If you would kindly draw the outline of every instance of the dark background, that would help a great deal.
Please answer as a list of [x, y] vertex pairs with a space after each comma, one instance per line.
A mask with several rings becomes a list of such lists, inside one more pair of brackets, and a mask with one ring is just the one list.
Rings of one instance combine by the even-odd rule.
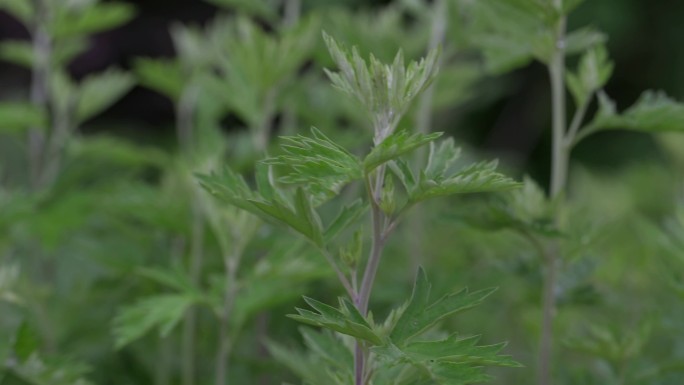
[[[645, 89], [659, 89], [679, 100], [684, 99], [684, 0], [587, 0], [570, 18], [570, 29], [591, 24], [609, 35], [608, 49], [616, 64], [614, 76], [605, 89], [621, 109], [628, 107]], [[505, 76], [508, 89], [503, 96], [485, 104], [465, 110], [469, 131], [462, 137], [483, 150], [509, 155], [521, 169], [544, 180], [547, 172], [549, 149], [548, 127], [549, 115], [548, 79], [544, 68], [537, 63]], [[174, 56], [168, 29], [172, 23], [203, 23], [213, 18], [218, 11], [214, 6], [198, 0], [130, 0], [138, 9], [138, 16], [125, 26], [93, 37], [93, 48], [72, 63], [69, 70], [76, 79], [114, 65], [128, 69], [136, 57]], [[106, 131], [151, 141], [172, 135], [174, 120], [172, 104], [162, 96], [141, 87], [137, 87], [109, 110], [86, 124], [83, 129], [87, 133]], [[578, 149], [575, 158], [591, 167], [613, 171], [624, 164], [660, 157], [655, 141], [644, 135], [629, 133], [610, 133], [587, 140]], [[0, 99], [26, 92], [29, 79], [28, 71], [6, 63], [0, 63]], [[16, 21], [0, 12], [0, 39], [28, 37], [27, 31]], [[389, 1], [358, 1], [347, 1], [358, 7], [381, 6]]]

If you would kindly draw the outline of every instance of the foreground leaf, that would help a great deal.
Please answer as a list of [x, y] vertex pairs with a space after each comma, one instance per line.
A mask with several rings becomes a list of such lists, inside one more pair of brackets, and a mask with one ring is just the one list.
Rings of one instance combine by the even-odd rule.
[[287, 315], [291, 318], [310, 325], [322, 327], [344, 334], [368, 341], [375, 345], [381, 345], [384, 341], [373, 329], [363, 316], [359, 312], [353, 304], [346, 299], [340, 299], [340, 309], [335, 308], [305, 296], [305, 300], [316, 312], [298, 308], [297, 307], [298, 315]]

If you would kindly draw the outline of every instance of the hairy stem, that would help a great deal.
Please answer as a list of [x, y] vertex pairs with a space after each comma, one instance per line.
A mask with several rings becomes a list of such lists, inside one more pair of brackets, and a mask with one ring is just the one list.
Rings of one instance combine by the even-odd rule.
[[[370, 297], [384, 247], [386, 234], [383, 223], [383, 219], [384, 215], [378, 204], [379, 200], [382, 195], [382, 184], [384, 180], [384, 166], [380, 166], [376, 171], [375, 178], [375, 187], [373, 188], [369, 177], [366, 178], [366, 187], [369, 199], [371, 203], [372, 239], [371, 249], [363, 276], [360, 289], [355, 299], [355, 304], [361, 314], [366, 315], [368, 311], [368, 306]], [[357, 340], [356, 344], [354, 357], [355, 367], [355, 385], [365, 385], [364, 380], [366, 355], [362, 341]]]
[[[569, 147], [565, 145], [566, 125], [566, 105], [564, 80], [565, 74], [565, 48], [566, 16], [559, 18], [556, 28], [556, 46], [549, 68], [552, 96], [552, 118], [553, 122], [552, 131], [553, 138], [552, 149], [553, 150], [550, 192], [552, 199], [557, 199], [564, 192], [567, 180], [569, 153]], [[545, 268], [542, 307], [542, 328], [540, 340], [538, 370], [538, 377], [539, 385], [551, 385], [552, 381], [551, 377], [553, 345], [553, 323], [556, 305], [555, 288], [557, 284], [559, 265], [559, 245], [555, 243], [544, 260]], [[555, 0], [556, 7], [560, 10], [562, 5], [560, 0]], [[557, 215], [556, 221], [560, 220]]]
[[[52, 49], [52, 44], [47, 27], [49, 18], [47, 6], [43, 1], [36, 1], [36, 21], [32, 29], [33, 62], [32, 69], [32, 78], [30, 88], [30, 99], [32, 104], [42, 110], [46, 111], [49, 95], [49, 83]], [[47, 127], [32, 127], [28, 133], [28, 150], [31, 183], [34, 188], [38, 188], [40, 183], [41, 166], [45, 142], [45, 136], [44, 132]]]

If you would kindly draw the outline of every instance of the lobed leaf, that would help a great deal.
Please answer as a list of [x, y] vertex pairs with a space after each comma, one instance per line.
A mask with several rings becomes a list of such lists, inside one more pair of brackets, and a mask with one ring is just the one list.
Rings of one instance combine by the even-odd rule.
[[360, 161], [351, 153], [331, 140], [316, 128], [311, 128], [312, 136], [306, 137], [301, 135], [282, 138], [284, 143], [280, 145], [285, 154], [264, 160], [263, 163], [275, 166], [281, 166], [286, 170], [284, 176], [279, 179], [282, 183], [303, 185], [310, 192], [324, 199], [336, 195], [343, 186], [350, 182], [363, 177]]
[[366, 157], [363, 162], [365, 173], [369, 173], [379, 166], [387, 162], [395, 159], [439, 138], [443, 133], [436, 133], [426, 134], [418, 133], [410, 134], [406, 131], [400, 131], [390, 135], [384, 140], [380, 144], [376, 145]]
[[373, 329], [366, 319], [361, 315], [353, 304], [346, 299], [340, 299], [341, 308], [338, 309], [307, 297], [303, 298], [316, 312], [298, 308], [296, 309], [299, 314], [295, 315], [287, 315], [291, 318], [303, 323], [328, 329], [370, 342], [375, 345], [379, 345], [383, 344], [383, 340]]
[[149, 297], [140, 300], [134, 304], [126, 306], [120, 309], [114, 320], [113, 331], [116, 338], [115, 347], [120, 348], [140, 338], [154, 328], [158, 328], [161, 336], [165, 336], [169, 334], [174, 327], [180, 322], [187, 309], [197, 301], [197, 297], [184, 294], [168, 294]]
[[415, 189], [410, 192], [410, 201], [413, 203], [436, 197], [457, 194], [488, 192], [504, 191], [520, 187], [519, 183], [497, 172], [496, 173], [497, 161], [491, 161], [487, 162], [481, 162], [473, 164], [448, 177], [430, 178], [425, 172], [421, 173], [419, 181]]
[[433, 303], [429, 302], [430, 291], [431, 285], [427, 279], [425, 271], [421, 268], [418, 272], [411, 298], [408, 304], [398, 320], [390, 336], [391, 341], [401, 348], [407, 345], [408, 341], [426, 330], [448, 316], [469, 309], [478, 305], [497, 289], [483, 290], [471, 293], [464, 289], [456, 293], [445, 296]]
[[622, 113], [618, 113], [614, 102], [603, 92], [599, 93], [599, 110], [593, 119], [578, 135], [575, 143], [596, 132], [607, 130], [621, 129], [652, 133], [659, 133], [673, 131], [684, 131], [684, 104], [667, 97], [663, 92], [645, 91], [634, 104]]

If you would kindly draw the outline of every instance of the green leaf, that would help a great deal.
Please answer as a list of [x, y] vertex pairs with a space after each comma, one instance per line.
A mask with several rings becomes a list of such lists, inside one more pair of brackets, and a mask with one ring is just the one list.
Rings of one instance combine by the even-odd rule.
[[604, 46], [599, 46], [585, 52], [585, 54], [581, 57], [577, 74], [568, 71], [566, 80], [569, 88], [575, 100], [576, 106], [581, 106], [588, 102], [591, 96], [605, 85], [611, 76], [614, 65], [608, 58], [608, 54]]
[[134, 86], [134, 77], [118, 69], [109, 69], [102, 73], [86, 77], [79, 87], [79, 95], [76, 107], [76, 117], [77, 121], [82, 122], [87, 120], [102, 112], [116, 102]]
[[310, 325], [322, 327], [344, 334], [368, 341], [375, 345], [379, 345], [383, 344], [383, 340], [373, 329], [366, 319], [361, 315], [353, 304], [346, 299], [340, 299], [340, 310], [310, 298], [304, 297], [305, 301], [317, 312], [297, 308], [298, 315], [287, 315], [291, 318]]
[[469, 223], [484, 229], [493, 230], [512, 229], [520, 232], [527, 236], [536, 234], [548, 237], [556, 237], [562, 235], [554, 221], [555, 212], [553, 202], [549, 200], [541, 187], [529, 177], [524, 177], [522, 188], [499, 196], [494, 196], [482, 210], [470, 208], [463, 214]]
[[135, 15], [135, 7], [128, 3], [107, 2], [105, 3], [92, 3], [84, 7], [78, 5], [72, 6], [64, 6], [56, 16], [56, 20], [52, 30], [52, 35], [56, 38], [60, 38], [84, 36], [115, 28], [130, 21]]
[[526, 65], [535, 59], [547, 64], [554, 49], [554, 24], [557, 13], [550, 1], [490, 0], [486, 2], [473, 2], [467, 5], [467, 11], [472, 19], [471, 28], [468, 35], [471, 45], [482, 50], [488, 72], [496, 73], [503, 73]]
[[69, 157], [79, 162], [95, 162], [99, 168], [103, 163], [122, 167], [128, 170], [138, 169], [151, 166], [161, 168], [166, 165], [169, 160], [168, 156], [160, 149], [149, 146], [140, 146], [122, 138], [112, 137], [105, 135], [94, 135], [90, 136], [74, 138], [70, 143], [68, 150]]
[[265, 164], [284, 167], [286, 171], [285, 175], [278, 180], [284, 183], [301, 185], [318, 198], [318, 201], [324, 201], [337, 194], [344, 185], [363, 177], [360, 161], [351, 153], [331, 140], [316, 128], [311, 128], [312, 137], [301, 136], [283, 137], [281, 147], [286, 154], [264, 160]]
[[348, 205], [343, 206], [337, 216], [327, 228], [323, 235], [325, 242], [327, 243], [333, 240], [343, 231], [362, 216], [366, 211], [368, 207], [360, 198]]
[[29, 359], [30, 356], [40, 348], [40, 335], [28, 322], [24, 321], [21, 324], [14, 337], [13, 346], [14, 353], [21, 363]]
[[590, 27], [586, 27], [571, 32], [567, 34], [565, 42], [565, 50], [566, 54], [570, 55], [583, 53], [592, 48], [603, 44], [607, 41], [607, 37], [605, 34]]
[[483, 290], [471, 293], [464, 289], [456, 293], [445, 296], [433, 303], [429, 302], [431, 284], [428, 280], [424, 270], [419, 268], [412, 295], [405, 309], [399, 318], [390, 336], [391, 341], [401, 348], [406, 345], [409, 339], [418, 335], [448, 316], [477, 306], [497, 289]]
[[28, 68], [31, 68], [33, 64], [33, 48], [31, 42], [18, 40], [9, 40], [0, 42], [0, 58], [11, 63]]
[[141, 58], [134, 61], [134, 71], [138, 78], [140, 84], [156, 91], [175, 101], [179, 99], [182, 93], [186, 80], [178, 62], [173, 60], [161, 59]]
[[19, 133], [30, 128], [36, 128], [45, 129], [47, 125], [47, 116], [44, 110], [27, 103], [11, 102], [4, 102], [0, 104], [0, 133]]
[[0, 0], [0, 10], [5, 11], [19, 20], [26, 25], [30, 25], [32, 20], [35, 16], [35, 9], [32, 1], [28, 0]]
[[637, 102], [622, 113], [618, 113], [614, 102], [603, 92], [599, 92], [599, 110], [592, 121], [580, 132], [576, 139], [575, 143], [596, 132], [607, 130], [620, 129], [638, 131], [648, 133], [677, 132], [684, 131], [684, 104], [667, 97], [663, 92], [646, 91], [640, 97]]
[[437, 71], [438, 50], [431, 51], [428, 56], [417, 62], [413, 61], [405, 67], [403, 54], [400, 50], [396, 55], [391, 65], [384, 64], [371, 55], [368, 62], [361, 57], [355, 46], [351, 51], [339, 44], [330, 36], [324, 33], [323, 37], [330, 53], [340, 72], [325, 71], [334, 86], [358, 101], [372, 119], [375, 132], [375, 144], [379, 143], [392, 133], [413, 99], [429, 86]]
[[393, 160], [439, 138], [443, 133], [436, 133], [426, 134], [418, 133], [410, 134], [404, 130], [391, 134], [379, 144], [374, 147], [364, 160], [363, 164], [365, 173], [369, 173], [379, 166], [391, 160]]
[[322, 224], [318, 215], [312, 205], [309, 197], [304, 193], [303, 189], [298, 188], [294, 197], [293, 208], [288, 204], [278, 200], [268, 201], [257, 199], [248, 200], [263, 214], [289, 226], [289, 227], [303, 235], [318, 246], [323, 246]]
[[[8, 40], [0, 43], [0, 59], [1, 59], [26, 68], [31, 68], [33, 65], [34, 56], [32, 42], [23, 40]], [[86, 39], [73, 38], [73, 39], [61, 40], [54, 43], [51, 60], [55, 66], [60, 66], [70, 62], [73, 58], [82, 53], [89, 47]]]
[[120, 348], [140, 338], [154, 328], [158, 328], [161, 337], [163, 337], [169, 334], [174, 327], [180, 322], [187, 309], [197, 301], [196, 297], [183, 294], [168, 294], [149, 297], [140, 300], [132, 305], [126, 306], [120, 309], [114, 320], [113, 331], [116, 338], [116, 348]]
[[410, 343], [401, 350], [413, 360], [419, 361], [440, 360], [448, 360], [451, 362], [457, 362], [488, 366], [494, 365], [499, 366], [520, 367], [521, 365], [513, 360], [508, 356], [499, 356], [498, 353], [506, 346], [506, 342], [493, 345], [481, 346], [476, 345], [481, 336], [474, 336], [463, 338], [454, 335], [445, 339], [436, 341], [423, 341]]
[[436, 197], [458, 194], [505, 191], [520, 187], [519, 183], [497, 172], [496, 173], [497, 161], [491, 161], [476, 163], [466, 167], [451, 176], [445, 177], [432, 178], [423, 172], [420, 177], [419, 182], [415, 189], [410, 192], [410, 202], [413, 203]]
[[304, 339], [305, 344], [311, 353], [321, 358], [328, 364], [341, 370], [351, 372], [353, 365], [353, 356], [349, 349], [345, 347], [340, 339], [333, 333], [328, 330], [317, 331], [307, 328], [301, 327], [300, 331]]
[[202, 187], [212, 195], [225, 202], [249, 212], [257, 215], [261, 215], [261, 210], [257, 209], [251, 201], [258, 198], [258, 197], [249, 187], [242, 176], [236, 173], [226, 166], [220, 174], [213, 173], [209, 175], [198, 174], [196, 176], [199, 180]]

